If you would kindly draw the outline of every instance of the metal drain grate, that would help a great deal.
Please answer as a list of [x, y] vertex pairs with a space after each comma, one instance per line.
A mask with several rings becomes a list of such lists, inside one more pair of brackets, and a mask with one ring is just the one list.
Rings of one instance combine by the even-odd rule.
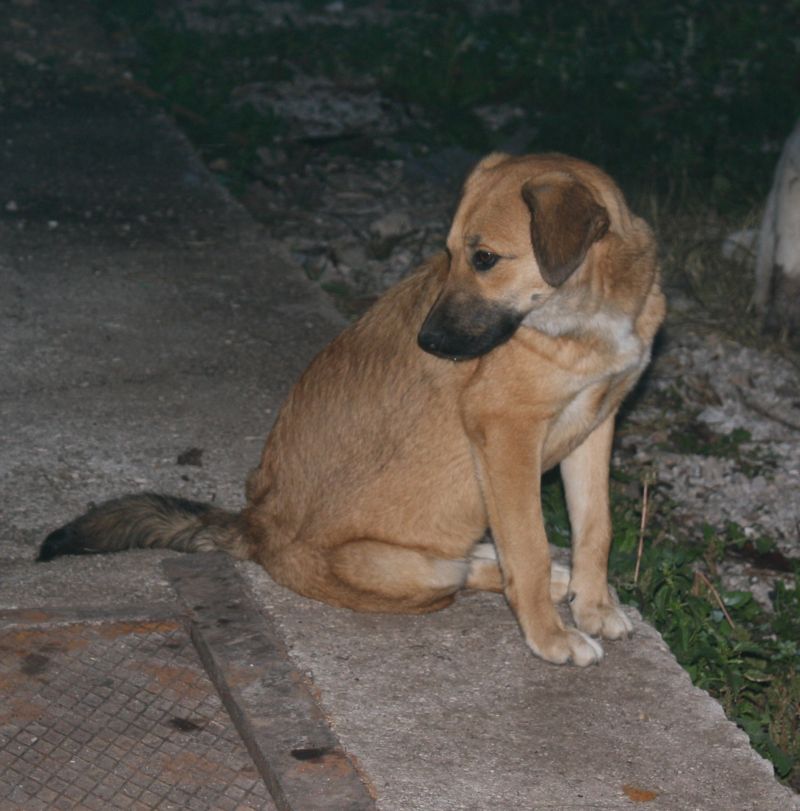
[[0, 633], [0, 809], [45, 809], [206, 809], [240, 811], [276, 808], [205, 672], [182, 625], [171, 621], [117, 622], [96, 625], [76, 624], [45, 628], [8, 629]]

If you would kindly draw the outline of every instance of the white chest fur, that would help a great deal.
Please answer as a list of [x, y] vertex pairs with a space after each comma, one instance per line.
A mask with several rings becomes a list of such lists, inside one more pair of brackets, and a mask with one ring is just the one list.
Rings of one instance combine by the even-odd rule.
[[[545, 306], [527, 317], [524, 324], [554, 339], [565, 339], [572, 345], [568, 351], [571, 362], [566, 369], [561, 365], [558, 372], [565, 377], [563, 391], [566, 395], [550, 424], [543, 451], [550, 467], [580, 444], [601, 423], [615, 412], [623, 398], [633, 386], [650, 360], [650, 343], [642, 340], [635, 331], [632, 319], [624, 314], [604, 309], [581, 313], [561, 307], [557, 317], [550, 317], [549, 307]], [[577, 352], [572, 340], [581, 347]]]
[[633, 318], [613, 308], [600, 307], [589, 311], [580, 306], [581, 302], [572, 297], [559, 295], [551, 298], [541, 306], [531, 311], [522, 322], [522, 326], [532, 328], [552, 338], [575, 338], [595, 347], [594, 351], [600, 351], [606, 360], [601, 376], [623, 373], [649, 361], [649, 346], [645, 346], [634, 330]]

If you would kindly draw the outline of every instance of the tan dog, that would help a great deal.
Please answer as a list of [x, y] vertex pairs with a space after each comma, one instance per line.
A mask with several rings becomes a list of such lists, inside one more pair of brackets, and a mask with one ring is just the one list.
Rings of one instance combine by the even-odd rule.
[[[394, 288], [314, 359], [289, 396], [247, 485], [247, 507], [238, 515], [193, 502], [150, 494], [111, 500], [50, 535], [41, 549], [40, 560], [66, 553], [108, 551], [135, 546], [166, 546], [192, 551], [219, 548], [261, 563], [275, 580], [304, 595], [360, 611], [427, 612], [447, 606], [461, 588], [504, 591], [532, 651], [550, 662], [586, 665], [600, 660], [603, 648], [589, 635], [619, 638], [632, 628], [606, 583], [611, 536], [608, 477], [615, 412], [649, 361], [651, 343], [664, 315], [653, 237], [647, 225], [630, 213], [618, 188], [602, 171], [586, 163], [556, 154], [522, 157], [493, 154], [483, 160], [469, 176], [447, 240], [447, 249]], [[572, 572], [551, 565], [540, 500], [540, 475], [557, 464], [561, 466], [573, 536]], [[552, 600], [569, 592], [576, 629], [563, 626]], [[500, 563], [489, 544], [476, 544], [490, 526]]]

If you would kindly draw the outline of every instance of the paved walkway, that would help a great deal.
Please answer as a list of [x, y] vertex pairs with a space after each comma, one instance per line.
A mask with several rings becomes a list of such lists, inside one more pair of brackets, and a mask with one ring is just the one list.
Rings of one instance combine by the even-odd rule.
[[[0, 809], [77, 808], [256, 808], [406, 811], [627, 808], [783, 811], [800, 806], [709, 696], [693, 688], [656, 633], [638, 619], [633, 639], [608, 645], [603, 665], [586, 670], [550, 666], [527, 655], [507, 605], [496, 595], [468, 595], [446, 611], [426, 617], [361, 616], [305, 600], [274, 585], [259, 568], [214, 557], [138, 552], [34, 564], [35, 548], [46, 532], [97, 499], [134, 490], [155, 489], [238, 506], [246, 471], [254, 465], [280, 402], [307, 361], [342, 325], [328, 303], [203, 169], [174, 127], [110, 85], [56, 70], [28, 96], [10, 95], [0, 109], [0, 423], [3, 443], [0, 461]], [[68, 24], [102, 48], [102, 39], [82, 3], [54, 4], [34, 3], [40, 26]], [[4, 37], [5, 54], [19, 46]]]

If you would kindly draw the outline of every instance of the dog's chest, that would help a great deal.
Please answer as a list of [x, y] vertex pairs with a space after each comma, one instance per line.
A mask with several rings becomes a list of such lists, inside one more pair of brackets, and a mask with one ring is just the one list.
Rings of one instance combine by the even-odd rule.
[[649, 355], [645, 352], [631, 364], [621, 364], [624, 368], [612, 365], [607, 374], [577, 381], [573, 393], [551, 419], [543, 450], [545, 467], [551, 467], [558, 463], [574, 449], [579, 446], [592, 431], [617, 410], [621, 402], [633, 386], [647, 363]]

